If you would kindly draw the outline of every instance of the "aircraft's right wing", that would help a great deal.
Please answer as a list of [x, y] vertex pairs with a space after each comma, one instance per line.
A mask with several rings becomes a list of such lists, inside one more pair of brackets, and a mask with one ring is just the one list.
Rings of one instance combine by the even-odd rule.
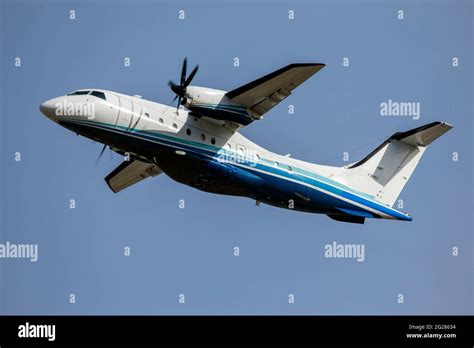
[[326, 66], [325, 64], [317, 63], [294, 63], [280, 69], [226, 93], [226, 96], [235, 102], [247, 108], [252, 113], [253, 117], [257, 119], [261, 118], [264, 114], [291, 94], [293, 90], [314, 74]]
[[155, 164], [143, 162], [138, 160], [131, 160], [129, 161], [124, 161], [108, 175], [105, 177], [105, 181], [114, 193], [116, 193], [146, 178], [156, 176], [162, 173], [161, 169], [157, 166]]

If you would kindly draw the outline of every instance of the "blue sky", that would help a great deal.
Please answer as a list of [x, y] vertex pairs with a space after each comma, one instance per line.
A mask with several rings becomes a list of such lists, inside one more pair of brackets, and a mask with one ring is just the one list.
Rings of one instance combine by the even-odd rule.
[[[37, 243], [40, 257], [36, 263], [23, 259], [0, 259], [0, 313], [7, 314], [473, 314], [473, 295], [472, 84], [473, 3], [469, 1], [313, 1], [227, 1], [118, 1], [1, 1], [0, 193], [0, 243]], [[190, 66], [201, 65], [193, 84], [230, 90], [292, 62], [320, 62], [328, 65], [261, 120], [243, 130], [243, 134], [267, 149], [311, 162], [345, 166], [342, 153], [349, 152], [349, 163], [360, 159], [392, 133], [435, 121], [447, 121], [456, 127], [430, 146], [400, 197], [404, 203], [402, 210], [413, 214], [414, 222], [368, 220], [363, 226], [339, 223], [324, 216], [288, 211], [262, 205], [258, 207], [249, 199], [207, 194], [176, 183], [164, 175], [113, 195], [102, 179], [123, 160], [106, 152], [98, 165], [94, 165], [102, 145], [77, 136], [47, 120], [38, 110], [40, 102], [80, 88], [99, 87], [168, 104], [174, 98], [167, 85], [168, 79], [178, 79], [181, 62], [186, 55]], [[365, 261], [324, 258], [324, 246], [333, 242], [365, 244]], [[390, 100], [421, 103], [421, 119], [380, 116], [380, 103]], [[185, 305], [177, 302], [180, 293], [185, 294]], [[295, 105], [295, 114], [287, 114], [289, 104]], [[180, 9], [185, 10], [185, 20], [177, 19]], [[233, 256], [233, 247], [240, 247], [240, 257]], [[288, 303], [288, 294], [295, 294], [295, 304]], [[69, 303], [69, 294], [76, 294], [76, 304]], [[288, 20], [288, 10], [295, 12], [295, 20]], [[124, 57], [131, 59], [131, 67], [124, 67]], [[459, 256], [452, 256], [452, 247], [459, 247]], [[76, 201], [76, 209], [69, 209], [70, 198]], [[76, 18], [70, 21], [68, 11], [75, 10]], [[177, 206], [180, 199], [185, 199], [185, 210]], [[404, 10], [404, 20], [397, 19], [399, 9]], [[15, 152], [21, 152], [21, 162], [15, 162]], [[349, 67], [342, 66], [344, 56], [349, 58]], [[452, 57], [458, 57], [459, 65], [453, 68]], [[15, 67], [15, 57], [21, 58], [21, 67]], [[240, 67], [233, 67], [234, 58], [239, 57]], [[404, 304], [397, 303], [398, 295], [403, 294]], [[123, 256], [128, 245], [132, 255]], [[459, 161], [453, 161], [453, 152], [458, 153]]]

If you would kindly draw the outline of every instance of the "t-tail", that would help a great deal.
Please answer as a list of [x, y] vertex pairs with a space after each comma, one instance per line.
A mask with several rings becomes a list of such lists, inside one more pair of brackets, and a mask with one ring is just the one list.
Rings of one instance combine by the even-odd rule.
[[[398, 197], [414, 171], [428, 146], [435, 140], [453, 127], [447, 123], [439, 122], [434, 122], [408, 131], [395, 133], [364, 158], [358, 162], [346, 167], [334, 178], [340, 182], [359, 192], [373, 197], [373, 201], [385, 209], [376, 209], [381, 211], [381, 215], [373, 214], [377, 217], [411, 221], [411, 217], [392, 208]], [[342, 221], [363, 223], [363, 218], [348, 215], [347, 217], [342, 216], [332, 217]]]

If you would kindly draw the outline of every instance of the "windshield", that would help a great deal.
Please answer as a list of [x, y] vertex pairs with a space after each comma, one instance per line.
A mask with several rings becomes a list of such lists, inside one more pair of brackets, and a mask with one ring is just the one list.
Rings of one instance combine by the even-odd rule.
[[86, 95], [90, 93], [90, 91], [76, 91], [74, 92], [66, 94], [69, 96], [72, 95]]
[[78, 95], [90, 95], [106, 100], [105, 94], [104, 93], [99, 91], [81, 90], [82, 91], [77, 91], [66, 94], [69, 96]]
[[106, 98], [104, 93], [99, 91], [92, 91], [90, 94], [96, 97], [100, 98], [104, 100], [106, 100]]

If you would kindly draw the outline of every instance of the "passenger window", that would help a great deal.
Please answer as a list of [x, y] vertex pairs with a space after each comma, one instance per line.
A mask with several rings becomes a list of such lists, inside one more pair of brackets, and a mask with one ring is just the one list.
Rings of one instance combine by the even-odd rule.
[[163, 118], [159, 118], [159, 123], [163, 124], [164, 123]]
[[201, 140], [204, 141], [206, 140], [206, 138], [205, 134], [202, 133], [201, 136]]
[[145, 113], [145, 117], [149, 118], [149, 114], [147, 113]]
[[291, 174], [292, 170], [292, 167], [290, 166], [288, 166], [288, 170]]
[[227, 143], [226, 145], [229, 150], [232, 148], [230, 143]]
[[278, 168], [279, 167], [279, 163], [278, 162], [274, 162], [274, 166]]
[[214, 145], [216, 143], [215, 138], [211, 138], [211, 143]]
[[177, 129], [177, 124], [173, 123], [173, 125], [172, 125], [174, 129]]
[[186, 132], [189, 137], [191, 135], [191, 131], [188, 127], [186, 131]]

